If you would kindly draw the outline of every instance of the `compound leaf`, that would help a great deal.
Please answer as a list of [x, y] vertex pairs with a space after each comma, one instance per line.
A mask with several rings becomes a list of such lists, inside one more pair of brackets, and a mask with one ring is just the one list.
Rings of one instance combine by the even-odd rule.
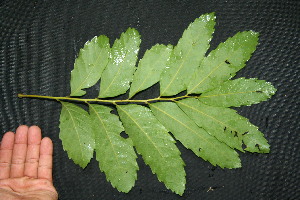
[[213, 165], [217, 165], [223, 168], [236, 168], [241, 167], [241, 163], [237, 152], [232, 149], [225, 144], [219, 141], [202, 128], [196, 125], [175, 103], [169, 102], [160, 102], [156, 103], [150, 104], [150, 108], [156, 117], [175, 137], [178, 140], [187, 148], [192, 150], [196, 155], [208, 161]]
[[155, 118], [150, 109], [144, 106], [129, 104], [131, 105], [123, 105], [117, 106], [117, 109], [124, 126], [126, 132], [132, 140], [134, 145], [136, 148], [138, 153], [141, 154], [146, 164], [149, 165], [153, 173], [157, 174], [158, 179], [164, 183], [166, 187], [178, 194], [182, 195], [184, 191], [186, 181], [185, 178], [184, 163], [180, 156], [180, 152], [176, 146], [173, 138], [169, 134], [165, 127]]
[[92, 87], [100, 78], [102, 73], [108, 62], [110, 50], [109, 40], [106, 36], [102, 35], [98, 37], [94, 37], [91, 41], [86, 42], [83, 48], [80, 50], [79, 55], [76, 59], [74, 64], [74, 68], [71, 72], [71, 79], [70, 83], [71, 87], [71, 92], [70, 96], [83, 96], [86, 92], [81, 89]]
[[246, 61], [248, 61], [255, 50], [258, 42], [258, 33], [251, 31], [246, 31], [244, 32], [240, 32], [235, 35], [231, 38], [227, 39], [224, 43], [222, 43], [205, 58], [195, 73], [188, 86], [187, 91], [188, 94], [199, 94], [210, 90], [214, 88], [233, 77], [236, 73], [238, 71], [245, 66]]
[[114, 43], [111, 50], [111, 57], [107, 66], [104, 71], [101, 80], [100, 87], [100, 91], [99, 98], [112, 97], [117, 96], [124, 93], [129, 89], [135, 69], [135, 65], [137, 60], [137, 55], [139, 50], [139, 46], [141, 41], [138, 31], [130, 27], [125, 33], [122, 33], [120, 39], [117, 39]]
[[172, 53], [167, 67], [163, 73], [160, 80], [160, 96], [170, 96], [175, 95], [182, 91], [186, 89], [190, 79], [190, 77], [199, 66], [200, 63], [209, 47], [209, 42], [211, 41], [212, 35], [214, 31], [215, 19], [214, 13], [202, 15], [193, 22], [189, 26], [184, 32], [181, 39], [179, 40]]
[[242, 105], [249, 105], [258, 103], [266, 100], [275, 94], [276, 90], [271, 84], [263, 80], [252, 79], [238, 78], [240, 79], [230, 80], [225, 82], [221, 85], [217, 87], [210, 91], [204, 93], [200, 96], [199, 100], [204, 103], [212, 106], [229, 107], [233, 106], [238, 107]]
[[185, 99], [177, 102], [178, 106], [200, 127], [201, 127], [222, 142], [233, 148], [243, 151], [242, 144], [244, 143], [246, 146], [245, 150], [252, 152], [265, 153], [269, 153], [269, 145], [263, 135], [256, 126], [252, 125], [247, 119], [237, 114], [235, 110], [227, 108], [209, 106], [202, 103], [196, 99]]
[[71, 103], [65, 102], [61, 102], [62, 108], [60, 118], [60, 122], [59, 129], [60, 127], [60, 132], [59, 136], [62, 141], [63, 147], [65, 151], [67, 151], [68, 155], [75, 163], [79, 165], [83, 168], [86, 167], [93, 155], [95, 144], [94, 135], [92, 131], [91, 124], [91, 120], [89, 114], [83, 109]]
[[172, 45], [164, 46], [166, 45], [158, 45], [153, 46], [151, 49], [146, 51], [143, 58], [139, 61], [138, 67], [134, 75], [129, 94], [129, 98], [133, 97], [135, 94], [150, 87], [159, 81], [162, 72], [166, 67], [166, 65], [169, 59], [171, 51], [172, 51]]
[[131, 143], [128, 139], [123, 138], [120, 134], [124, 129], [117, 115], [111, 114], [112, 109], [106, 106], [100, 105], [95, 105], [89, 104], [89, 109], [92, 121], [92, 125], [93, 131], [95, 135], [95, 144], [96, 158], [99, 162], [99, 167], [106, 175], [107, 180], [111, 182], [112, 186], [116, 188], [122, 192], [129, 192], [134, 185], [137, 178], [137, 174], [138, 166], [136, 160], [137, 157]]

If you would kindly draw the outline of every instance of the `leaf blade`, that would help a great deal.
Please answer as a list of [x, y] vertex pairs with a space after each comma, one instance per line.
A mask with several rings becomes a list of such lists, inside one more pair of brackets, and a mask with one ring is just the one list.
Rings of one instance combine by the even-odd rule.
[[160, 80], [160, 86], [161, 96], [170, 96], [175, 95], [184, 90], [187, 89], [188, 82], [190, 74], [194, 72], [198, 68], [200, 63], [209, 47], [209, 43], [212, 37], [214, 31], [215, 19], [214, 13], [202, 15], [193, 22], [189, 26], [184, 32], [181, 39], [178, 42], [177, 46], [175, 46], [170, 59], [169, 65], [163, 73]]
[[139, 50], [139, 46], [141, 41], [138, 31], [132, 28], [128, 28], [126, 32], [122, 33], [120, 38], [116, 40], [113, 45], [111, 51], [111, 58], [105, 70], [104, 70], [100, 85], [100, 90], [99, 97], [101, 98], [112, 97], [117, 96], [124, 93], [129, 89], [130, 85], [129, 85], [132, 80], [133, 74], [135, 70], [135, 66], [137, 59], [137, 55]]
[[146, 51], [143, 58], [140, 60], [136, 71], [134, 74], [133, 80], [131, 85], [129, 94], [129, 98], [133, 97], [135, 94], [143, 90], [144, 90], [158, 82], [160, 80], [160, 76], [162, 72], [166, 67], [167, 62], [169, 59], [170, 54], [172, 50], [172, 46], [170, 45], [167, 46], [163, 45], [156, 45], [151, 48], [151, 49]]
[[199, 98], [200, 101], [206, 104], [214, 106], [227, 107], [232, 107], [230, 106], [238, 107], [243, 105], [247, 105], [247, 106], [261, 102], [266, 100], [276, 93], [276, 89], [272, 85], [272, 84], [267, 82], [263, 80], [252, 79], [238, 78], [240, 79], [230, 80], [225, 82], [221, 85], [217, 87], [210, 91], [201, 94]]
[[236, 168], [241, 167], [240, 160], [237, 153], [232, 149], [223, 143], [219, 142], [217, 139], [210, 135], [203, 129], [197, 126], [175, 103], [167, 102], [160, 102], [156, 103], [150, 104], [150, 107], [155, 116], [186, 148], [190, 149], [198, 156], [209, 162], [214, 165], [218, 165], [223, 168]]
[[91, 41], [86, 42], [83, 48], [80, 50], [79, 55], [76, 59], [74, 64], [74, 68], [71, 72], [71, 79], [70, 83], [71, 87], [71, 92], [70, 96], [81, 96], [86, 93], [83, 89], [88, 88], [94, 85], [100, 78], [102, 73], [108, 62], [109, 55], [110, 49], [109, 40], [106, 36], [102, 35], [98, 37], [94, 37]]
[[182, 195], [184, 191], [186, 179], [185, 178], [184, 163], [180, 156], [180, 152], [176, 147], [174, 139], [170, 136], [165, 128], [153, 115], [149, 108], [144, 106], [129, 104], [131, 105], [123, 105], [117, 106], [117, 109], [126, 132], [132, 140], [137, 150], [142, 156], [146, 164], [150, 166], [152, 172], [156, 174], [159, 180], [163, 182], [167, 187], [178, 194]]
[[258, 43], [258, 33], [251, 31], [246, 31], [242, 32], [239, 32], [232, 37], [227, 39], [224, 43], [222, 43], [205, 58], [195, 73], [192, 79], [187, 88], [188, 94], [199, 94], [208, 91], [213, 88], [221, 84], [225, 81], [235, 76], [235, 73], [244, 67], [246, 62], [249, 60], [252, 54], [255, 50]]
[[99, 163], [99, 167], [106, 175], [107, 180], [119, 191], [123, 192], [128, 193], [134, 185], [137, 178], [137, 174], [138, 166], [136, 160], [137, 157], [133, 148], [132, 144], [126, 139], [120, 136], [120, 134], [124, 129], [121, 123], [116, 115], [111, 114], [111, 108], [101, 105], [95, 105], [89, 104], [89, 108], [92, 121], [92, 126], [95, 136], [95, 144], [96, 158]]
[[177, 102], [179, 106], [198, 126], [203, 128], [220, 141], [226, 144], [232, 148], [235, 148], [243, 152], [242, 144], [244, 143], [246, 146], [245, 150], [252, 152], [263, 153], [270, 153], [269, 145], [267, 141], [257, 127], [253, 125], [245, 118], [239, 115], [235, 110], [227, 108], [209, 106], [202, 103], [196, 99], [185, 99]]
[[65, 102], [61, 102], [62, 108], [60, 118], [60, 126], [59, 124], [60, 132], [59, 137], [62, 142], [64, 150], [67, 151], [68, 155], [75, 163], [79, 165], [84, 169], [90, 161], [93, 156], [93, 153], [95, 145], [94, 136], [91, 130], [89, 114], [81, 108], [71, 103]]

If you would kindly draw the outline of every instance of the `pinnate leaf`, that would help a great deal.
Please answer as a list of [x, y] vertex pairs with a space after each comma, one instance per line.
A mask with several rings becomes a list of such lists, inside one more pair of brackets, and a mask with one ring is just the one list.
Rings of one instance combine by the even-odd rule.
[[[133, 147], [141, 154], [145, 162], [163, 183], [170, 189], [179, 195], [183, 194], [186, 182], [185, 178], [184, 163], [176, 146], [171, 134], [187, 148], [192, 150], [195, 154], [214, 165], [218, 165], [222, 168], [238, 168], [242, 166], [238, 153], [234, 150], [262, 153], [268, 153], [270, 149], [269, 144], [257, 127], [228, 107], [254, 104], [266, 100], [275, 93], [276, 89], [269, 83], [261, 80], [240, 78], [235, 80], [230, 80], [239, 70], [243, 68], [255, 50], [258, 42], [258, 33], [251, 31], [240, 32], [227, 40], [205, 56], [214, 31], [215, 19], [214, 13], [209, 13], [201, 16], [188, 26], [176, 46], [158, 44], [149, 49], [135, 67], [141, 40], [138, 32], [134, 29], [130, 28], [119, 37], [110, 49], [108, 38], [104, 36], [95, 37], [81, 49], [71, 74], [71, 96], [81, 96], [85, 94], [84, 89], [90, 87], [101, 79], [100, 86], [99, 99], [84, 99], [64, 97], [50, 97], [57, 100], [73, 100], [85, 102], [89, 105], [89, 114], [83, 109], [73, 104], [62, 102], [62, 109], [60, 117], [60, 135], [64, 148], [68, 153], [69, 157], [82, 167], [86, 166], [92, 157], [95, 149], [100, 170], [104, 172], [108, 181], [121, 192], [129, 192], [134, 185], [137, 178], [138, 166], [136, 160], [137, 156]], [[152, 86], [158, 82], [160, 86], [160, 96], [145, 100], [130, 99], [138, 93]], [[110, 107], [93, 104], [97, 103], [110, 103], [116, 106], [120, 120], [112, 111]], [[129, 99], [115, 100], [110, 98], [126, 93], [129, 88]], [[119, 134], [125, 130], [129, 138], [125, 139]], [[186, 94], [182, 96], [174, 96], [185, 90]], [[145, 102], [146, 106], [136, 105]]]
[[225, 144], [218, 141], [215, 137], [211, 136], [208, 132], [196, 125], [175, 103], [169, 102], [159, 102], [157, 103], [150, 104], [150, 108], [156, 117], [175, 137], [178, 140], [187, 148], [192, 150], [196, 155], [208, 161], [213, 165], [217, 165], [223, 168], [236, 168], [241, 167], [240, 159], [239, 158], [237, 152], [236, 152]]
[[184, 163], [180, 156], [180, 152], [176, 146], [173, 138], [169, 134], [165, 127], [155, 118], [150, 109], [144, 106], [129, 104], [131, 105], [123, 105], [117, 106], [117, 109], [124, 126], [126, 132], [132, 140], [134, 145], [136, 148], [138, 153], [141, 154], [146, 164], [150, 166], [152, 172], [156, 174], [159, 180], [163, 182], [167, 187], [176, 193], [182, 195], [184, 191], [186, 179], [185, 178]]
[[93, 131], [95, 135], [95, 144], [96, 158], [99, 162], [99, 167], [106, 175], [107, 180], [111, 182], [112, 186], [123, 192], [129, 192], [134, 185], [137, 178], [137, 174], [138, 166], [136, 162], [137, 157], [134, 150], [132, 145], [128, 139], [123, 138], [120, 134], [124, 129], [117, 115], [111, 114], [112, 109], [106, 106], [89, 104], [89, 108], [92, 121], [92, 125]]
[[135, 94], [150, 87], [159, 81], [162, 72], [166, 67], [166, 65], [169, 59], [171, 51], [172, 51], [172, 46], [170, 45], [167, 46], [163, 45], [156, 45], [151, 48], [151, 49], [146, 51], [143, 58], [139, 61], [138, 67], [134, 75], [129, 94], [129, 98], [133, 97]]
[[61, 102], [62, 108], [60, 118], [60, 124], [59, 126], [60, 130], [60, 134], [59, 136], [62, 141], [63, 147], [67, 152], [69, 157], [77, 164], [81, 166], [82, 168], [86, 167], [93, 155], [95, 144], [94, 135], [92, 131], [91, 124], [91, 120], [89, 114], [83, 109], [71, 103], [65, 102]]
[[198, 18], [192, 23], [189, 26], [184, 32], [181, 39], [179, 40], [172, 53], [167, 67], [163, 73], [161, 77], [160, 84], [160, 92], [161, 96], [170, 96], [175, 95], [182, 91], [186, 89], [190, 79], [190, 77], [199, 66], [200, 63], [209, 47], [209, 42], [211, 41], [212, 35], [214, 31], [215, 19], [214, 13], [213, 13], [203, 15]]
[[204, 93], [200, 96], [199, 100], [204, 103], [210, 105], [214, 106], [227, 107], [232, 107], [230, 106], [238, 107], [242, 105], [249, 105], [258, 103], [266, 100], [276, 93], [276, 89], [271, 84], [263, 80], [252, 79], [238, 78], [240, 79], [230, 80], [225, 82], [221, 85], [217, 87], [210, 91]]
[[81, 89], [92, 87], [100, 78], [102, 73], [108, 62], [110, 50], [109, 40], [106, 36], [102, 35], [98, 37], [94, 37], [91, 41], [88, 41], [80, 51], [79, 55], [76, 59], [74, 64], [74, 68], [71, 73], [71, 79], [70, 83], [71, 87], [71, 92], [70, 96], [83, 96], [86, 92]]
[[263, 135], [256, 126], [252, 125], [247, 119], [237, 114], [235, 110], [229, 108], [215, 107], [206, 105], [202, 103], [196, 99], [186, 99], [176, 102], [179, 106], [198, 126], [203, 128], [209, 133], [220, 141], [224, 143], [233, 148], [243, 151], [242, 144], [244, 143], [246, 146], [245, 150], [252, 152], [265, 153], [269, 153], [269, 145]]
[[115, 40], [111, 50], [111, 57], [107, 66], [104, 71], [101, 80], [100, 87], [100, 91], [99, 98], [112, 97], [117, 96], [124, 93], [129, 89], [135, 69], [135, 64], [136, 64], [139, 47], [141, 40], [138, 31], [130, 27], [125, 33], [122, 33], [120, 39]]
[[239, 32], [231, 38], [227, 39], [224, 43], [222, 43], [206, 57], [203, 60], [200, 66], [195, 73], [188, 86], [187, 91], [188, 94], [199, 94], [210, 90], [214, 88], [233, 77], [237, 72], [245, 66], [246, 61], [248, 61], [255, 50], [258, 42], [258, 33], [251, 31], [247, 31], [243, 32]]

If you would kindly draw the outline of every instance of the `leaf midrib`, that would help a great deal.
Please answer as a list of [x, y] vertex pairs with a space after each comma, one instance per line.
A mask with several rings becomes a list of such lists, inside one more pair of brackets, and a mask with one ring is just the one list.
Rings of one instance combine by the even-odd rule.
[[75, 121], [71, 113], [66, 105], [62, 104], [66, 109], [67, 111], [70, 116], [70, 117], [72, 120], [73, 127], [75, 128], [76, 135], [77, 137], [81, 148], [80, 149], [81, 156], [82, 160], [84, 158], [82, 148], [83, 150], [82, 146], [83, 146], [81, 142], [77, 128], [75, 124]]
[[222, 96], [230, 95], [241, 94], [254, 93], [257, 91], [248, 91], [246, 92], [236, 92], [228, 93], [218, 94], [203, 96], [202, 95], [198, 98], [208, 98]]
[[118, 108], [119, 108], [131, 119], [144, 134], [147, 138], [152, 144], [158, 152], [160, 154], [161, 158], [164, 158], [163, 154], [161, 153], [159, 149], [151, 139], [146, 133], [140, 125], [130, 116], [128, 112], [126, 112], [123, 108], [122, 110], [121, 106], [118, 106]]
[[[140, 83], [140, 85], [136, 91], [132, 96], [132, 97], [140, 91], [140, 87], [141, 89], [142, 87], [145, 83], [147, 80], [148, 82], [149, 77], [151, 77], [154, 72], [153, 69], [146, 77], [142, 83], [141, 85]], [[157, 59], [153, 64], [154, 67], [155, 65], [155, 64], [160, 62], [162, 61], [158, 61], [161, 59]], [[162, 56], [162, 54], [159, 54], [159, 58], [163, 57]], [[157, 83], [159, 81], [158, 79]]]
[[[192, 88], [188, 94], [192, 94], [193, 93], [192, 91], [200, 85], [205, 81], [206, 81], [206, 79], [212, 75], [210, 74], [213, 74], [218, 68], [222, 66], [223, 63], [224, 65], [224, 59], [222, 59], [218, 65], [214, 68], [213, 69], [210, 73], [201, 80], [196, 86]], [[232, 58], [232, 56], [233, 58], [236, 53], [237, 55], [237, 51], [235, 51], [232, 55], [225, 58], [225, 60], [228, 60]], [[203, 60], [204, 63], [205, 59], [208, 59], [208, 57], [205, 57]], [[219, 51], [219, 49], [216, 50]], [[225, 75], [224, 76], [225, 78]]]
[[[207, 140], [201, 136], [202, 135], [198, 133], [194, 131], [194, 130], [187, 126], [183, 123], [172, 116], [170, 115], [166, 112], [160, 109], [152, 104], [151, 105], [166, 115], [178, 122], [188, 129], [190, 130], [201, 139], [203, 140], [211, 146], [214, 148], [212, 149], [218, 150], [218, 149], [214, 147], [214, 145]], [[223, 154], [223, 151], [219, 152], [224, 155], [225, 158], [226, 156], [226, 154]], [[196, 126], [198, 127], [197, 124]]]
[[94, 63], [98, 63], [99, 60], [101, 56], [101, 54], [104, 50], [101, 48], [100, 52], [95, 62], [92, 63], [92, 65], [93, 65], [91, 70], [89, 70], [89, 72], [85, 79], [84, 80], [80, 85], [79, 88], [78, 86], [74, 93], [76, 94], [76, 93], [82, 89], [83, 89], [82, 87], [84, 84], [88, 79], [92, 73], [92, 72], [96, 66]]
[[112, 143], [111, 138], [110, 138], [106, 127], [105, 124], [102, 119], [99, 115], [97, 111], [92, 107], [94, 106], [90, 106], [103, 126], [104, 130], [105, 130], [105, 134], [107, 138], [110, 142], [110, 144], [113, 150], [113, 152], [117, 161], [119, 168], [121, 168], [127, 170], [127, 169], [121, 166], [119, 160], [118, 155], [117, 157], [116, 151], [113, 144]]
[[[116, 78], [119, 77], [120, 72], [123, 67], [125, 62], [124, 63], [124, 59], [126, 59], [126, 57], [128, 53], [128, 52], [127, 50], [124, 56], [124, 58], [122, 62], [121, 65], [119, 65], [117, 73], [114, 75], [113, 79], [105, 90], [105, 91], [101, 94], [105, 96], [105, 95], [111, 86], [115, 81]], [[118, 66], [117, 63], [116, 65]]]

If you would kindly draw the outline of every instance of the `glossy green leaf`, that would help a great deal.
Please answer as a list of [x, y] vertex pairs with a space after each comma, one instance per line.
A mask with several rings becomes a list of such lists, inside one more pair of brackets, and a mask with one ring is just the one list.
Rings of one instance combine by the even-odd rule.
[[268, 99], [275, 94], [276, 90], [272, 85], [272, 84], [267, 82], [263, 80], [252, 79], [238, 78], [240, 79], [230, 80], [225, 82], [221, 85], [208, 92], [203, 93], [200, 97], [199, 100], [204, 103], [212, 106], [229, 107], [233, 106], [238, 107], [242, 105], [248, 105], [255, 104]]
[[117, 39], [114, 43], [111, 50], [111, 57], [109, 62], [103, 73], [101, 80], [100, 87], [100, 92], [99, 97], [101, 98], [118, 96], [118, 95], [126, 93], [130, 86], [130, 82], [132, 81], [133, 75], [136, 67], [135, 66], [139, 49], [139, 47], [141, 40], [138, 31], [130, 27], [125, 33], [122, 33], [120, 39]]
[[219, 141], [202, 128], [196, 125], [175, 103], [169, 102], [160, 102], [156, 103], [150, 104], [150, 108], [156, 117], [175, 137], [178, 140], [187, 148], [192, 150], [196, 155], [208, 161], [213, 165], [217, 165], [223, 168], [236, 168], [241, 167], [241, 163], [238, 154], [232, 149], [225, 144]]
[[67, 151], [69, 158], [73, 160], [77, 164], [81, 166], [82, 168], [86, 167], [93, 155], [95, 144], [94, 135], [92, 131], [91, 124], [91, 120], [89, 114], [83, 109], [71, 103], [65, 102], [61, 102], [62, 106], [60, 117], [60, 126], [59, 124], [60, 132], [59, 137], [62, 142], [64, 150]]
[[74, 64], [74, 68], [71, 73], [71, 92], [70, 96], [83, 96], [86, 92], [81, 89], [92, 87], [100, 78], [102, 73], [108, 62], [110, 49], [109, 40], [106, 36], [102, 35], [98, 37], [94, 37], [91, 41], [88, 41], [80, 51], [78, 58], [77, 57]]
[[195, 73], [190, 82], [187, 89], [187, 94], [199, 94], [210, 90], [218, 86], [227, 80], [235, 76], [236, 72], [245, 66], [246, 61], [248, 61], [255, 50], [258, 42], [258, 33], [251, 31], [246, 31], [244, 32], [240, 32], [231, 38], [227, 39], [224, 43], [222, 43], [205, 58], [198, 69]]
[[167, 46], [158, 44], [154, 46], [149, 50], [147, 50], [143, 57], [139, 62], [138, 67], [134, 75], [129, 94], [129, 98], [133, 97], [135, 94], [150, 87], [159, 81], [162, 72], [166, 67], [166, 65], [169, 59], [171, 51], [172, 51], [172, 46], [170, 45]]
[[137, 178], [137, 174], [138, 166], [136, 160], [137, 157], [134, 150], [131, 142], [129, 142], [130, 139], [123, 138], [120, 134], [124, 129], [117, 115], [111, 114], [112, 109], [108, 107], [100, 105], [95, 105], [89, 104], [89, 109], [92, 121], [92, 125], [93, 131], [95, 135], [95, 144], [96, 158], [99, 162], [99, 167], [106, 175], [107, 180], [111, 182], [112, 186], [116, 188], [122, 192], [129, 192], [134, 185]]
[[155, 118], [150, 109], [144, 106], [129, 104], [131, 105], [123, 105], [117, 106], [117, 109], [124, 126], [126, 132], [132, 140], [134, 145], [136, 148], [138, 153], [141, 154], [146, 164], [149, 165], [153, 173], [157, 174], [158, 179], [163, 182], [167, 187], [178, 194], [182, 195], [184, 191], [186, 181], [185, 178], [184, 163], [180, 156], [180, 152], [177, 148], [174, 140], [169, 134], [165, 127]]
[[198, 67], [204, 56], [209, 47], [209, 42], [211, 41], [213, 32], [214, 32], [215, 18], [214, 13], [202, 15], [193, 22], [189, 26], [184, 32], [181, 39], [179, 40], [177, 45], [175, 46], [170, 58], [170, 60], [166, 69], [163, 73], [161, 77], [160, 84], [160, 92], [161, 96], [170, 96], [175, 95], [184, 90], [186, 90], [188, 84], [190, 80], [190, 77]]
[[245, 150], [252, 152], [265, 153], [269, 153], [269, 145], [263, 135], [256, 126], [252, 125], [247, 119], [237, 114], [235, 110], [227, 108], [209, 106], [202, 103], [196, 99], [186, 99], [176, 102], [179, 106], [198, 126], [203, 128], [209, 133], [220, 141], [224, 143], [233, 148], [243, 151], [242, 144], [246, 146]]

